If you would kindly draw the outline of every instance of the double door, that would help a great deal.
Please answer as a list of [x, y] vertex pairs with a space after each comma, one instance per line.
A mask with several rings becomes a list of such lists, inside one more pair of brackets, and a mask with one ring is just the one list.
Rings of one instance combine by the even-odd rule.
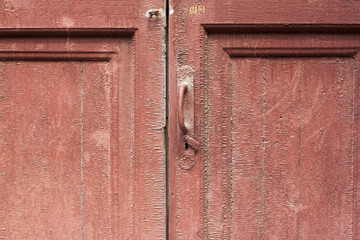
[[359, 93], [360, 5], [355, 1], [250, 1], [244, 0], [202, 1], [176, 0], [166, 1], [62, 1], [29, 0], [25, 1], [3, 1], [0, 13], [0, 239], [297, 239], [360, 239], [359, 109]]

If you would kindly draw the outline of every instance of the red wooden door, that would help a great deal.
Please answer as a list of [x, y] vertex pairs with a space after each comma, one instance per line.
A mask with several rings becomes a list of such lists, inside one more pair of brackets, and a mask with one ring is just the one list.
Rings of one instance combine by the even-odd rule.
[[[169, 145], [169, 239], [360, 239], [359, 136], [359, 98], [360, 4], [356, 1], [327, 0], [323, 1], [265, 1], [251, 0], [194, 1], [176, 0], [171, 2], [174, 12], [170, 17], [170, 97], [178, 94], [178, 98], [170, 98]], [[185, 144], [184, 133], [201, 144], [196, 152], [192, 147], [194, 141]], [[184, 114], [185, 127], [179, 128], [178, 117], [181, 121]]]
[[0, 16], [0, 157], [0, 239], [164, 239], [166, 233], [165, 152], [164, 141], [165, 119], [165, 107], [164, 2], [159, 0], [139, 1], [117, 0], [57, 1], [27, 0], [23, 1], [5, 1], [1, 3]]
[[[359, 90], [360, 6], [357, 1], [326, 0], [322, 1], [270, 1], [248, 0], [198, 1], [178, 0], [168, 1], [169, 25], [166, 29], [165, 1], [156, 0], [142, 1], [79, 1], [7, 0], [2, 3], [0, 25], [0, 239], [360, 239], [359, 163]], [[167, 81], [169, 93], [165, 101]]]

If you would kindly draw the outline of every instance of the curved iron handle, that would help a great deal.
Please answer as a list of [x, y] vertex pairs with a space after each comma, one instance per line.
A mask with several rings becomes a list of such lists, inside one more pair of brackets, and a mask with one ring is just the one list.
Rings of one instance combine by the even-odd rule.
[[179, 88], [178, 99], [178, 123], [180, 128], [184, 135], [186, 134], [188, 130], [185, 125], [184, 118], [184, 113], [183, 109], [184, 103], [185, 92], [186, 92], [188, 87], [187, 84], [181, 84]]

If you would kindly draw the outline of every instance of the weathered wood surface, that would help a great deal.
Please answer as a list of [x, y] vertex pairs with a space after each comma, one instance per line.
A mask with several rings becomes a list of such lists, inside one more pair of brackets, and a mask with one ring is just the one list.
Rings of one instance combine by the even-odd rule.
[[195, 2], [178, 0], [169, 2], [175, 11], [170, 17], [170, 86], [170, 97], [176, 94], [178, 71], [185, 66], [194, 70], [195, 102], [195, 136], [201, 143], [194, 168], [190, 171], [185, 171], [176, 166], [176, 159], [180, 157], [183, 145], [182, 134], [176, 124], [176, 98], [170, 98], [169, 127], [169, 239], [359, 239], [359, 159], [358, 140], [359, 83], [358, 68], [360, 6], [357, 1], [232, 1], [203, 1]]
[[0, 68], [0, 135], [0, 238], [11, 239], [164, 239], [166, 234], [165, 131], [165, 62], [164, 15], [150, 18], [145, 13], [154, 8], [164, 8], [164, 2], [157, 0], [145, 1], [54, 1], [31, 0], [27, 1], [5, 1], [0, 4]]

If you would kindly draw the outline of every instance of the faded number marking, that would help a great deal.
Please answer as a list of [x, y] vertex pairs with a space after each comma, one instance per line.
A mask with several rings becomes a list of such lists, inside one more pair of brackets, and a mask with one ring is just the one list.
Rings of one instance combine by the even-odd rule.
[[205, 13], [205, 5], [198, 5], [196, 6], [190, 6], [189, 11], [190, 14], [193, 15], [200, 15], [204, 13]]

